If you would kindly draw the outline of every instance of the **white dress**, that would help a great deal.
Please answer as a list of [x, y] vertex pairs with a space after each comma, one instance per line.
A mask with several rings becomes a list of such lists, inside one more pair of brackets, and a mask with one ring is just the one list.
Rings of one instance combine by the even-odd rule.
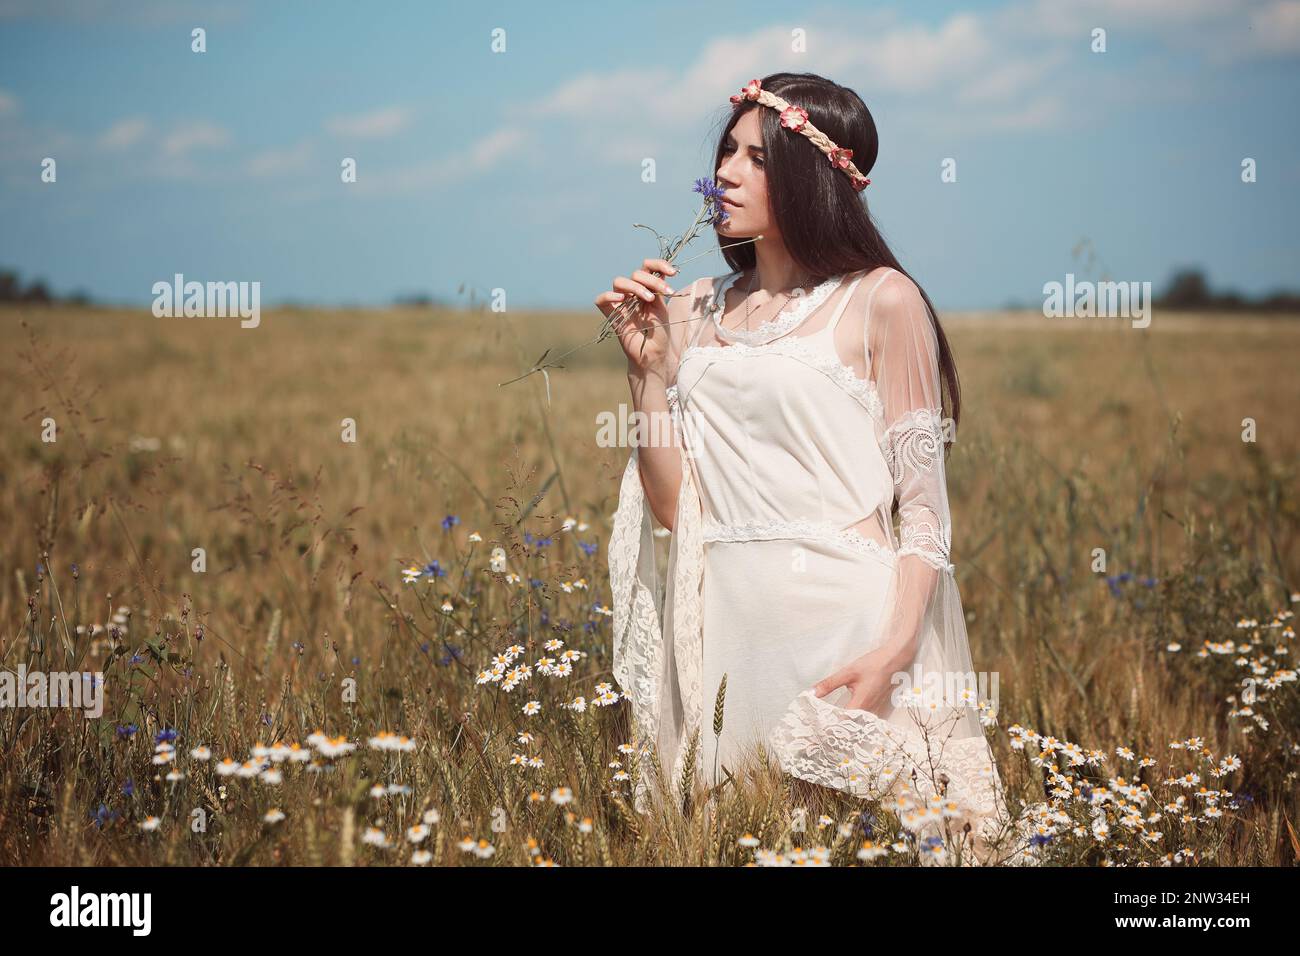
[[[989, 688], [972, 671], [964, 618], [949, 556], [951, 534], [943, 456], [944, 433], [935, 335], [919, 289], [901, 272], [883, 266], [867, 275], [834, 276], [752, 331], [723, 329], [718, 317], [735, 274], [695, 283], [690, 296], [669, 305], [672, 431], [681, 445], [683, 479], [664, 577], [654, 547], [655, 520], [645, 499], [634, 446], [624, 474], [608, 553], [613, 605], [615, 678], [631, 705], [634, 731], [643, 747], [653, 743], [675, 794], [693, 733], [699, 732], [696, 768], [700, 784], [711, 787], [751, 758], [775, 757], [784, 772], [860, 796], [885, 796], [904, 786], [925, 799], [940, 791], [982, 825], [999, 811], [1000, 782], [975, 706]], [[924, 705], [900, 701], [886, 714], [846, 709], [847, 687], [817, 699], [811, 686], [878, 645], [887, 636], [915, 635], [916, 656], [902, 687], [924, 690]], [[721, 736], [715, 735], [715, 702], [725, 673]], [[654, 784], [645, 759], [639, 809]], [[897, 499], [898, 532], [890, 512]]]

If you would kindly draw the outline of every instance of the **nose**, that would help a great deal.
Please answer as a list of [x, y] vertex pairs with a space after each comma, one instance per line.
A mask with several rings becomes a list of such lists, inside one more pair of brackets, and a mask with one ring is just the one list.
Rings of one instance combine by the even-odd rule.
[[734, 153], [729, 157], [724, 157], [722, 164], [721, 164], [715, 177], [718, 183], [726, 188], [733, 188], [738, 186], [738, 181], [730, 178], [727, 173], [730, 163], [735, 154]]

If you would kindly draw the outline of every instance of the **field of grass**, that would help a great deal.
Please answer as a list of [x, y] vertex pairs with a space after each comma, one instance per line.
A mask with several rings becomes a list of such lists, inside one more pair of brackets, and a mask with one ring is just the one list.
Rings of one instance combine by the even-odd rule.
[[[791, 787], [775, 768], [761, 768], [684, 813], [635, 814], [627, 797], [644, 756], [628, 752], [628, 705], [613, 696], [605, 546], [627, 449], [596, 447], [596, 415], [630, 401], [616, 342], [581, 351], [551, 377], [550, 407], [540, 375], [501, 389], [549, 346], [561, 351], [591, 336], [598, 315], [504, 315], [488, 312], [275, 310], [249, 330], [233, 319], [159, 319], [139, 310], [0, 309], [7, 345], [0, 360], [5, 421], [0, 448], [0, 670], [103, 672], [103, 718], [61, 708], [0, 707], [0, 864], [734, 864], [766, 862], [890, 865], [958, 861], [960, 839], [919, 847], [893, 808]], [[962, 375], [965, 412], [949, 465], [957, 571], [977, 670], [1000, 672], [1000, 715], [988, 733], [1015, 807], [1030, 806], [1040, 830], [1032, 855], [1046, 864], [1292, 865], [1298, 859], [1296, 770], [1300, 763], [1292, 608], [1297, 581], [1300, 321], [1158, 314], [1146, 331], [1109, 319], [1055, 320], [1019, 315], [943, 316]], [[514, 644], [512, 667], [573, 651], [572, 674], [553, 677], [535, 668], [511, 690], [476, 678]], [[299, 743], [312, 759], [257, 749]], [[888, 852], [858, 856], [865, 840]]]

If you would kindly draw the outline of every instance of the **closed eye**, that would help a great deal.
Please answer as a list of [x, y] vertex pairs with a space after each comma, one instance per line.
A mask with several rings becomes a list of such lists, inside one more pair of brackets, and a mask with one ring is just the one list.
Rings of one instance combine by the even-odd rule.
[[[751, 147], [751, 158], [757, 167], [762, 168], [764, 163], [761, 153], [756, 147]], [[722, 151], [724, 156], [734, 151], [734, 144], [727, 142], [724, 146]]]

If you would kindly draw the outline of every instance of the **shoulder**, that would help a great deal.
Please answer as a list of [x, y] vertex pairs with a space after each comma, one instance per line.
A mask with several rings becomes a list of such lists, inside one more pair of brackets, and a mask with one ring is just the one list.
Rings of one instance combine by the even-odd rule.
[[933, 322], [921, 290], [911, 278], [897, 270], [890, 270], [875, 288], [868, 307], [869, 347], [876, 364], [927, 361], [937, 354], [937, 342]]
[[[699, 278], [683, 287], [674, 286], [679, 294], [669, 300], [668, 310], [688, 314], [693, 314], [701, 312], [703, 308], [726, 275], [712, 277], [708, 276]], [[668, 284], [673, 284], [671, 277]]]
[[910, 327], [915, 331], [930, 325], [928, 309], [922, 291], [911, 278], [896, 269], [890, 269], [879, 278], [873, 279], [869, 306], [873, 323], [897, 327]]
[[882, 309], [903, 307], [923, 300], [920, 290], [910, 277], [898, 270], [891, 267], [883, 267], [874, 272], [867, 282], [874, 291], [873, 304], [878, 304]]
[[669, 299], [668, 306], [670, 321], [680, 323], [676, 328], [686, 332], [697, 327], [700, 320], [707, 317], [708, 311], [712, 306], [716, 292], [721, 290], [723, 282], [736, 273], [727, 273], [722, 275], [700, 277], [684, 287], [674, 286], [678, 294]]
[[669, 279], [669, 283], [678, 293], [669, 298], [666, 306], [669, 324], [669, 339], [672, 355], [679, 357], [700, 327], [701, 320], [707, 316], [707, 310], [711, 304], [713, 291], [725, 276], [701, 277], [681, 287]]
[[926, 313], [924, 299], [918, 287], [907, 275], [889, 266], [880, 266], [870, 270], [863, 270], [850, 274], [845, 281], [855, 283], [852, 290], [850, 308], [861, 316], [869, 324], [877, 324], [889, 316], [901, 314], [905, 321], [908, 314], [918, 310], [923, 317]]

